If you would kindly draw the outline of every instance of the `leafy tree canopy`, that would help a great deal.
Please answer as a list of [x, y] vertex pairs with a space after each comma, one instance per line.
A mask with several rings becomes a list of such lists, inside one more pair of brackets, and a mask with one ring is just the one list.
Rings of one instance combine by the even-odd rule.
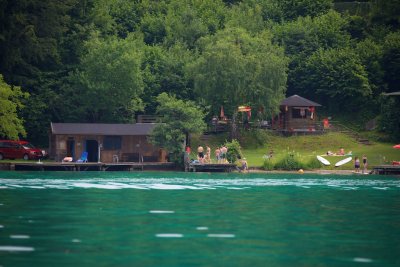
[[332, 109], [341, 110], [352, 110], [360, 104], [360, 100], [371, 95], [371, 88], [369, 84], [367, 72], [362, 64], [360, 59], [353, 49], [345, 48], [343, 49], [329, 49], [325, 50], [321, 49], [314, 53], [306, 62], [303, 75], [303, 79], [299, 81], [298, 87], [309, 95], [318, 95], [321, 103]]
[[4, 138], [14, 139], [15, 140], [19, 139], [19, 135], [26, 136], [26, 133], [23, 124], [23, 120], [18, 116], [18, 112], [23, 106], [22, 101], [27, 98], [30, 94], [22, 92], [21, 88], [17, 86], [11, 86], [6, 83], [3, 78], [3, 75], [0, 74], [0, 136]]
[[284, 98], [285, 91], [287, 64], [287, 60], [281, 48], [272, 44], [270, 35], [267, 31], [253, 37], [243, 29], [239, 28], [229, 28], [218, 32], [213, 36], [206, 37], [201, 40], [201, 55], [188, 69], [194, 80], [195, 91], [211, 105], [213, 113], [217, 115], [221, 105], [223, 105], [228, 114], [234, 114], [239, 105], [250, 104], [263, 109], [270, 114], [276, 111], [278, 107], [278, 103]]
[[387, 82], [388, 90], [390, 92], [399, 90], [400, 80], [400, 31], [396, 31], [398, 32], [393, 32], [387, 35], [384, 40], [383, 45], [383, 54], [382, 65], [385, 72], [385, 81]]
[[125, 39], [119, 39], [115, 37], [110, 37], [106, 39], [94, 37], [86, 43], [87, 54], [83, 55], [80, 70], [73, 75], [77, 81], [79, 93], [77, 101], [80, 105], [82, 114], [86, 121], [93, 122], [132, 121], [133, 117], [135, 111], [144, 109], [139, 96], [143, 89], [143, 81], [141, 67], [143, 42], [141, 36], [137, 36], [132, 34]]
[[297, 19], [299, 17], [304, 17], [308, 16], [312, 17], [316, 17], [326, 13], [332, 8], [332, 0], [248, 0], [242, 2], [246, 3], [257, 4], [261, 6], [264, 20], [271, 20], [277, 22], [281, 22], [293, 20]]
[[201, 1], [195, 0], [176, 0], [170, 2], [168, 11], [165, 22], [167, 35], [166, 38], [166, 42], [169, 46], [178, 41], [186, 44], [190, 48], [194, 48], [196, 42], [200, 37], [205, 36], [210, 33], [213, 33], [222, 27], [223, 25], [225, 11], [225, 7], [221, 0], [216, 0], [218, 1], [212, 0]]
[[346, 19], [333, 10], [328, 13], [315, 18], [307, 17], [300, 17], [296, 20], [274, 26], [272, 30], [275, 42], [285, 47], [285, 52], [290, 58], [288, 77], [288, 94], [303, 94], [302, 89], [297, 86], [303, 78], [304, 73], [305, 63], [310, 56], [316, 51], [320, 49], [341, 48], [346, 47], [350, 45], [350, 36], [345, 30], [347, 23]]
[[291, 20], [296, 19], [299, 17], [307, 17], [305, 16], [315, 17], [327, 13], [331, 9], [332, 5], [332, 0], [275, 0], [282, 14], [284, 20]]
[[193, 101], [188, 101], [180, 100], [173, 96], [171, 96], [166, 93], [161, 93], [157, 98], [159, 105], [157, 108], [157, 113], [163, 117], [162, 121], [163, 123], [158, 125], [154, 128], [150, 139], [153, 144], [164, 148], [173, 155], [173, 160], [177, 162], [181, 160], [180, 156], [183, 149], [186, 136], [191, 134], [200, 133], [204, 130], [206, 126], [204, 122], [204, 114]]
[[167, 49], [161, 46], [146, 46], [144, 50], [144, 59], [142, 63], [142, 70], [144, 82], [145, 84], [143, 93], [141, 97], [146, 104], [145, 111], [148, 114], [153, 114], [156, 112], [157, 102], [156, 97], [163, 92], [167, 92], [174, 95], [180, 99], [194, 100], [195, 99], [192, 91], [190, 87], [189, 81], [185, 75], [184, 70], [185, 66], [195, 58], [192, 52], [186, 48], [186, 46], [180, 43], [177, 43]]

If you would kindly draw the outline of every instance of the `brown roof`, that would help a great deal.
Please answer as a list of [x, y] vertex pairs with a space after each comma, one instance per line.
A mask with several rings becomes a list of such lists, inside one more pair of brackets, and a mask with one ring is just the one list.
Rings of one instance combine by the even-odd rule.
[[283, 100], [282, 101], [280, 105], [283, 106], [294, 106], [307, 107], [311, 106], [316, 107], [322, 106], [321, 105], [317, 103], [297, 95], [293, 95]]
[[125, 124], [114, 124], [92, 123], [51, 123], [51, 130], [52, 134], [60, 134], [83, 135], [149, 135], [153, 129], [157, 124], [155, 123], [147, 123]]

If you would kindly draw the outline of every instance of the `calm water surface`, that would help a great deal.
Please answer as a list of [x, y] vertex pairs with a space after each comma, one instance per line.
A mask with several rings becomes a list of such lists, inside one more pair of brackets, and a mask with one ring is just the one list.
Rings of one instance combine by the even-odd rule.
[[0, 172], [0, 266], [268, 266], [400, 266], [400, 179], [395, 177], [276, 174], [226, 174], [155, 172], [100, 172]]

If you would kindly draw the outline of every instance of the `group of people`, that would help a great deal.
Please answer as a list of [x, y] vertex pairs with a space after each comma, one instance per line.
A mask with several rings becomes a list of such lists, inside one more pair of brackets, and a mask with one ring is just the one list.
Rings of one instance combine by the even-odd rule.
[[198, 154], [197, 157], [198, 162], [202, 164], [207, 163], [211, 163], [211, 149], [207, 144], [206, 148], [206, 152], [204, 154], [204, 149], [200, 144], [197, 149]]
[[[358, 173], [360, 172], [361, 163], [359, 157], [355, 157], [354, 162], [355, 172]], [[367, 155], [363, 155], [362, 157], [362, 161], [363, 167], [362, 173], [366, 173], [367, 171], [368, 164], [368, 160], [366, 156]]]
[[228, 151], [227, 147], [223, 146], [221, 147], [217, 147], [215, 151], [215, 155], [217, 163], [227, 163], [227, 151]]
[[346, 154], [344, 148], [339, 148], [341, 149], [337, 152], [327, 151], [326, 154], [328, 156], [343, 156], [347, 155], [350, 156], [352, 155], [352, 151], [350, 151], [347, 153]]
[[[212, 163], [211, 154], [211, 149], [207, 144], [205, 148], [205, 150], [203, 146], [199, 145], [197, 149], [197, 160], [193, 162], [195, 162], [203, 164], [208, 164]], [[228, 149], [225, 145], [220, 147], [215, 148], [215, 157], [216, 163], [222, 164], [227, 163], [228, 163], [227, 156]], [[246, 159], [247, 158], [239, 158], [238, 163], [238, 169], [241, 171], [247, 171], [248, 169], [248, 165]], [[185, 162], [189, 163], [190, 161], [190, 156], [191, 150], [189, 146], [187, 146], [185, 150]]]
[[[197, 149], [197, 159], [198, 163], [204, 164], [208, 163], [212, 163], [211, 156], [211, 149], [207, 144], [206, 147], [206, 151], [204, 154], [204, 149], [200, 144]], [[227, 153], [228, 149], [225, 145], [220, 147], [215, 148], [215, 158], [217, 163], [221, 164], [228, 163], [227, 157]], [[248, 171], [248, 164], [246, 160], [246, 158], [242, 158], [237, 161], [238, 165], [237, 167], [239, 171]]]
[[[212, 163], [211, 154], [211, 149], [207, 144], [206, 146], [206, 150], [204, 153], [204, 149], [200, 144], [197, 149], [197, 159], [199, 163], [203, 164], [208, 163]], [[217, 164], [218, 163], [227, 163], [227, 157], [226, 157], [228, 149], [224, 146], [220, 147], [217, 147], [215, 151], [215, 156]]]

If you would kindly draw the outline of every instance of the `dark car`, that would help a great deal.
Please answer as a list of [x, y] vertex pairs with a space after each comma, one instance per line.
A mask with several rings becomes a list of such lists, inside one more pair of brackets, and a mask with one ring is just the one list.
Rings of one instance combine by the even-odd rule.
[[41, 150], [37, 148], [36, 149], [33, 145], [26, 141], [0, 140], [0, 160], [1, 160], [5, 158], [14, 159], [21, 158], [25, 160], [32, 159], [39, 159], [43, 158], [43, 154]]

